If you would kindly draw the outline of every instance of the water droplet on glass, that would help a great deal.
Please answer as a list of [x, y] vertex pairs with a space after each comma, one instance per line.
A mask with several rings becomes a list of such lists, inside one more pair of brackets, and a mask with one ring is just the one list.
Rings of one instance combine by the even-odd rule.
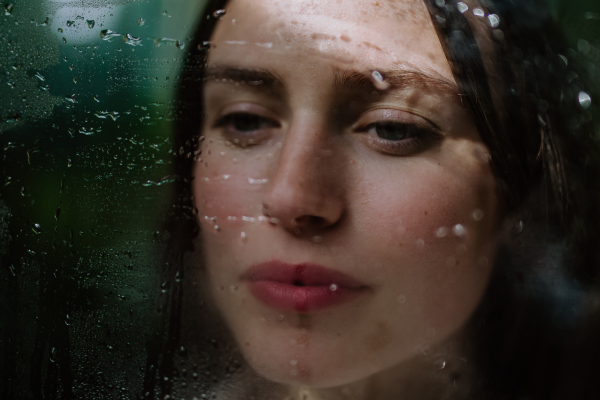
[[589, 42], [583, 39], [579, 39], [577, 43], [577, 46], [580, 52], [586, 55], [590, 52], [591, 48]]
[[71, 322], [71, 317], [67, 314], [65, 318], [65, 323], [68, 327], [70, 325], [72, 321]]
[[58, 221], [60, 216], [61, 210], [61, 208], [60, 207], [56, 207], [55, 214], [54, 216], [56, 221]]
[[224, 9], [221, 9], [214, 11], [213, 16], [215, 18], [219, 18], [226, 14], [226, 10]]
[[484, 11], [480, 8], [476, 8], [473, 10], [473, 14], [476, 16], [480, 17], [484, 17], [485, 15]]
[[435, 4], [439, 7], [444, 7], [445, 5], [445, 0], [435, 0]]
[[290, 364], [294, 366], [297, 365], [298, 361], [297, 363], [297, 360], [294, 359], [290, 361]]
[[565, 66], [568, 66], [568, 61], [567, 57], [561, 54], [558, 54], [558, 55], [563, 62]]
[[313, 236], [312, 238], [312, 242], [317, 243], [323, 242], [322, 241], [322, 236]]
[[587, 19], [591, 19], [600, 20], [600, 14], [591, 12], [586, 12], [584, 15], [585, 18]]
[[448, 228], [444, 226], [443, 226], [439, 228], [438, 228], [435, 233], [438, 238], [441, 238], [446, 236], [448, 232]]
[[65, 45], [67, 42], [66, 38], [64, 37], [63, 36], [62, 40]]
[[330, 291], [334, 292], [335, 291], [339, 288], [338, 287], [336, 284], [331, 284], [329, 287]]
[[141, 43], [142, 39], [138, 37], [135, 37], [129, 34], [126, 34], [122, 36], [124, 42], [129, 45], [136, 46], [141, 46]]
[[457, 7], [459, 11], [459, 12], [463, 13], [467, 11], [468, 10], [468, 6], [464, 3], [463, 2], [459, 2], [457, 3]]
[[9, 16], [10, 15], [11, 15], [14, 9], [14, 5], [10, 3], [9, 3], [5, 5], [5, 15]]
[[34, 233], [38, 235], [42, 233], [43, 230], [42, 229], [40, 224], [37, 223], [33, 225], [32, 230]]
[[214, 225], [213, 227], [215, 231], [220, 231], [220, 227], [218, 225]]
[[492, 28], [495, 28], [499, 26], [500, 21], [499, 17], [495, 14], [491, 14], [488, 16], [488, 20]]
[[475, 221], [479, 221], [483, 218], [484, 214], [482, 210], [480, 209], [475, 209], [472, 214], [472, 216]]
[[404, 295], [399, 295], [396, 300], [400, 304], [404, 304], [406, 301], [406, 296]]
[[86, 20], [87, 25], [90, 29], [94, 28], [95, 24], [95, 20]]
[[454, 235], [459, 236], [463, 236], [466, 232], [466, 230], [463, 225], [459, 224], [456, 224], [452, 229]]
[[146, 22], [147, 21], [143, 18], [139, 18], [137, 22], [139, 26], [143, 26]]
[[238, 287], [234, 285], [232, 285], [231, 287], [230, 285], [230, 290], [232, 293], [237, 291], [238, 289]]
[[417, 249], [421, 249], [424, 248], [425, 243], [423, 239], [419, 239], [416, 241], [416, 245]]
[[580, 91], [578, 97], [579, 102], [582, 107], [582, 108], [587, 109], [591, 106], [591, 97], [586, 92]]
[[171, 17], [170, 16], [167, 11], [168, 10], [163, 10], [162, 13], [163, 16]]
[[385, 82], [383, 77], [380, 72], [374, 70], [371, 74], [372, 78], [373, 78], [375, 87], [380, 90], [385, 90], [389, 88], [389, 83]]
[[110, 40], [115, 37], [121, 36], [122, 35], [118, 33], [108, 29], [107, 29], [100, 31], [100, 35], [101, 39], [109, 41]]

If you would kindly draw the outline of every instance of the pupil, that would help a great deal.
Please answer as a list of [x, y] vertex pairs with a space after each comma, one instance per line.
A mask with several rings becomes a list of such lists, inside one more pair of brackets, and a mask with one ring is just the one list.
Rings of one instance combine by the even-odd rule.
[[377, 135], [381, 138], [392, 141], [396, 141], [404, 139], [408, 136], [408, 132], [409, 128], [405, 125], [395, 124], [387, 124], [381, 126], [377, 128]]
[[235, 129], [241, 131], [252, 131], [260, 129], [260, 125], [261, 121], [260, 117], [252, 115], [244, 114], [238, 114], [233, 122]]

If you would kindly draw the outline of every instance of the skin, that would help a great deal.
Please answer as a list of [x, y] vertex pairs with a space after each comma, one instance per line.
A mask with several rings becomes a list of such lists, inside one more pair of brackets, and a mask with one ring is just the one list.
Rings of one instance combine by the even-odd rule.
[[[362, 383], [355, 397], [368, 397], [400, 382], [390, 372], [412, 377], [410, 364], [456, 337], [482, 298], [489, 279], [496, 245], [497, 210], [496, 185], [489, 164], [489, 156], [466, 109], [462, 107], [450, 69], [424, 5], [419, 1], [317, 1], [231, 0], [212, 37], [205, 88], [205, 125], [193, 182], [201, 234], [200, 238], [210, 294], [253, 370], [266, 379], [284, 385], [295, 396], [306, 387], [326, 399], [327, 388]], [[369, 288], [354, 301], [320, 312], [306, 314], [273, 310], [253, 297], [241, 275], [252, 265], [277, 259], [291, 264], [316, 263], [351, 276]], [[417, 126], [408, 137], [380, 137], [387, 123], [396, 127]], [[262, 117], [253, 125], [240, 123], [233, 114], [245, 113]], [[246, 76], [247, 70], [267, 72], [264, 80]], [[351, 76], [355, 84], [338, 84]]]

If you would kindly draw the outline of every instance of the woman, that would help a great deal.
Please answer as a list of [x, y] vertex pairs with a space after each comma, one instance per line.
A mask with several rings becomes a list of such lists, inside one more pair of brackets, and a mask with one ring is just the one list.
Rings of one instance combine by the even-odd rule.
[[[196, 114], [180, 124], [181, 177], [182, 208], [181, 220], [190, 222], [188, 231], [173, 227], [178, 246], [200, 231], [183, 269], [176, 260], [177, 275], [201, 287], [185, 298], [174, 281], [167, 349], [159, 373], [149, 373], [163, 382], [173, 381], [173, 345], [195, 346], [189, 325], [203, 313], [184, 305], [206, 300], [221, 319], [247, 366], [233, 378], [214, 386], [207, 392], [225, 398], [420, 398], [540, 395], [533, 376], [556, 376], [561, 370], [536, 368], [537, 354], [516, 353], [522, 343], [547, 343], [558, 355], [562, 338], [552, 333], [542, 337], [539, 331], [553, 328], [548, 319], [532, 324], [530, 313], [549, 310], [543, 279], [564, 283], [561, 293], [576, 293], [565, 304], [578, 304], [579, 286], [565, 284], [576, 277], [580, 286], [592, 280], [597, 263], [594, 246], [595, 187], [586, 196], [577, 191], [591, 183], [597, 158], [588, 115], [588, 96], [580, 81], [567, 80], [577, 58], [554, 51], [541, 33], [551, 32], [539, 5], [529, 10], [508, 2], [381, 1], [295, 2], [236, 0], [209, 6], [209, 20], [202, 24], [182, 82], [183, 111]], [[539, 301], [517, 291], [520, 283], [540, 292]], [[508, 356], [490, 364], [489, 357], [499, 357], [509, 342]], [[163, 386], [163, 395], [174, 390], [170, 384]], [[566, 268], [550, 269], [551, 261]]]

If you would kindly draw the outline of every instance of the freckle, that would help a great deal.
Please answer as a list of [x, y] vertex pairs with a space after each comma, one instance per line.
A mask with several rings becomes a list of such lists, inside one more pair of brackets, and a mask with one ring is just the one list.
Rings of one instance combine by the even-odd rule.
[[338, 331], [338, 333], [336, 333], [337, 337], [341, 337], [341, 335]]
[[400, 241], [399, 246], [403, 246], [403, 243], [401, 242]]
[[427, 215], [428, 213], [428, 211], [426, 211], [425, 210], [424, 215]]
[[250, 344], [249, 342], [245, 342], [244, 344], [247, 348], [248, 346], [249, 348]]
[[343, 34], [343, 35], [340, 36], [341, 39], [346, 42], [350, 42], [351, 41], [350, 37], [347, 37], [349, 36]]

